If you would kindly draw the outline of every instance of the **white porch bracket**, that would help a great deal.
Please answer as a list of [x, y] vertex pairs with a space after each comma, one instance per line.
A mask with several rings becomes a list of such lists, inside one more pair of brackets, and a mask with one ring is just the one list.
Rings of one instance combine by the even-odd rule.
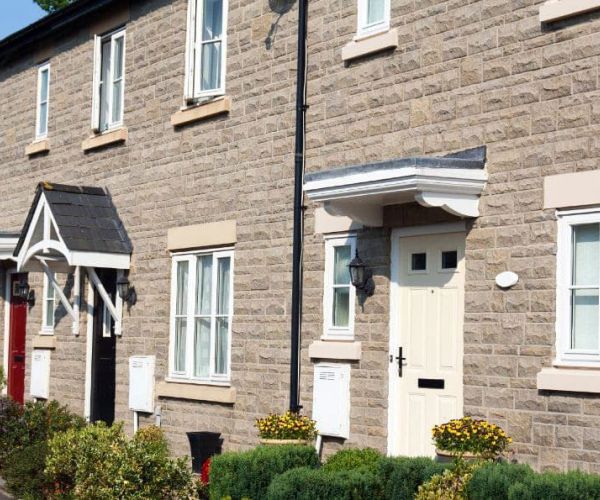
[[87, 267], [86, 270], [90, 280], [98, 292], [111, 316], [114, 322], [115, 335], [121, 335], [121, 316], [118, 309], [120, 309], [112, 300], [98, 276], [94, 268]]
[[456, 216], [463, 218], [479, 217], [479, 200], [488, 178], [485, 168], [486, 152], [485, 148], [475, 148], [443, 157], [417, 157], [400, 159], [311, 173], [305, 176], [304, 191], [309, 199], [322, 203], [326, 211], [332, 215], [347, 216], [366, 226], [379, 227], [383, 225], [383, 210], [385, 206], [415, 202], [425, 207], [438, 207]]

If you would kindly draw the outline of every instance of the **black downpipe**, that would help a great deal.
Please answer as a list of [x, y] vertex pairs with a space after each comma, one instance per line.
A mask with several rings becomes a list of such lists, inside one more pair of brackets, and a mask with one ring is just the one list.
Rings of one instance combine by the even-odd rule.
[[305, 155], [305, 143], [307, 80], [306, 76], [307, 66], [307, 26], [308, 0], [299, 0], [298, 40], [297, 57], [297, 80], [296, 113], [294, 205], [293, 252], [292, 301], [291, 324], [290, 396], [290, 409], [293, 413], [301, 410], [299, 385], [300, 373], [300, 347], [302, 312], [302, 263], [304, 208], [303, 203], [303, 186]]

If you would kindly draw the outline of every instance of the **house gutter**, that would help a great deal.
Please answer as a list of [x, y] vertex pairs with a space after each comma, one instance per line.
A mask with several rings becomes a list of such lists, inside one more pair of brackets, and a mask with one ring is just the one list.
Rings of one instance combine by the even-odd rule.
[[300, 375], [300, 348], [302, 313], [302, 263], [304, 208], [303, 191], [305, 156], [306, 111], [307, 81], [306, 75], [307, 69], [307, 42], [308, 0], [299, 0], [297, 65], [296, 120], [295, 151], [295, 162], [293, 250], [292, 300], [291, 323], [290, 395], [289, 400], [289, 407], [292, 412], [297, 412], [301, 410], [299, 385]]

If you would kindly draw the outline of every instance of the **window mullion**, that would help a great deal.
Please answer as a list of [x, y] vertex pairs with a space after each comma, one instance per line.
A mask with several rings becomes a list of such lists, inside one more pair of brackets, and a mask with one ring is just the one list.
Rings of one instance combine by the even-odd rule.
[[191, 378], [194, 372], [194, 363], [195, 359], [194, 352], [195, 323], [194, 319], [195, 311], [195, 299], [196, 289], [195, 285], [196, 279], [196, 265], [197, 259], [193, 257], [188, 257], [188, 286], [187, 307], [186, 320], [187, 324], [186, 337], [186, 377]]
[[210, 376], [211, 378], [215, 376], [216, 368], [215, 358], [216, 354], [216, 322], [217, 302], [218, 292], [217, 294], [218, 278], [217, 280], [218, 272], [218, 265], [219, 261], [217, 254], [213, 254], [211, 297], [211, 308], [210, 331]]

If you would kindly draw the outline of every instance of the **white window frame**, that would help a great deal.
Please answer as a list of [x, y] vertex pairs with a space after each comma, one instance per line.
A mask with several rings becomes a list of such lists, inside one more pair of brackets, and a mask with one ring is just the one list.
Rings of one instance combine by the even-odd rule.
[[[124, 101], [126, 82], [126, 77], [125, 73], [126, 67], [126, 29], [123, 27], [104, 35], [96, 35], [94, 38], [94, 64], [93, 87], [92, 118], [92, 129], [96, 132], [106, 132], [123, 126], [124, 120]], [[102, 44], [110, 39], [111, 46], [111, 62], [108, 72], [108, 80], [110, 83], [108, 91], [108, 117], [106, 129], [101, 130], [101, 86], [107, 83], [102, 81], [101, 69], [102, 67]], [[122, 87], [120, 108], [121, 112], [121, 116], [116, 118], [112, 116], [113, 112], [113, 89], [114, 85], [113, 75], [115, 71], [115, 50], [116, 42], [119, 38], [123, 38], [123, 48]]]
[[[51, 67], [50, 62], [46, 62], [38, 67], [37, 95], [36, 110], [36, 129], [35, 136], [36, 140], [41, 140], [47, 138], [48, 134], [48, 129], [50, 106], [50, 83], [51, 73], [50, 69]], [[48, 75], [47, 84], [47, 96], [46, 101], [42, 101], [42, 74], [46, 71]], [[41, 119], [41, 106], [45, 103], [46, 105], [46, 110], [45, 131], [40, 133]]]
[[380, 22], [369, 25], [367, 24], [368, 6], [368, 0], [358, 0], [357, 17], [357, 33], [355, 39], [359, 39], [383, 32], [389, 31], [390, 27], [391, 9], [390, 0], [384, 0], [384, 20]]
[[186, 51], [185, 79], [184, 92], [186, 101], [192, 101], [204, 98], [216, 97], [225, 95], [226, 79], [227, 43], [228, 11], [228, 0], [223, 0], [222, 26], [221, 45], [221, 86], [217, 89], [212, 89], [201, 92], [202, 56], [201, 45], [205, 42], [196, 38], [196, 33], [201, 33], [203, 0], [188, 0], [188, 9]]
[[356, 294], [356, 289], [350, 282], [349, 293], [349, 319], [347, 327], [338, 327], [333, 325], [333, 313], [334, 263], [335, 253], [334, 251], [336, 247], [349, 245], [351, 258], [352, 260], [356, 253], [356, 235], [352, 233], [342, 234], [330, 235], [325, 237], [325, 261], [324, 284], [323, 302], [324, 320], [324, 326], [323, 339], [332, 340], [354, 340], [354, 325]]
[[573, 235], [573, 226], [600, 223], [600, 208], [557, 212], [558, 228], [557, 263], [556, 323], [556, 358], [554, 364], [560, 366], [595, 367], [600, 369], [600, 347], [594, 351], [571, 348], [571, 300], [573, 257], [572, 239]]
[[[224, 385], [229, 385], [231, 374], [232, 330], [234, 298], [234, 253], [233, 249], [209, 249], [198, 251], [172, 254], [170, 330], [169, 349], [169, 379], [180, 381], [185, 381], [205, 384]], [[212, 273], [211, 300], [211, 313], [210, 364], [208, 377], [193, 377], [194, 361], [194, 349], [196, 285], [197, 258], [204, 255], [212, 255], [213, 260]], [[215, 357], [216, 323], [218, 260], [223, 258], [230, 258], [230, 299], [228, 319], [229, 323], [227, 354], [227, 371], [224, 375], [215, 373]], [[174, 371], [175, 363], [175, 326], [177, 291], [177, 264], [183, 261], [188, 261], [188, 290], [186, 315], [188, 328], [186, 336], [186, 368], [184, 372], [178, 372]]]
[[[48, 325], [46, 322], [49, 302], [52, 302], [53, 306], [53, 319], [56, 309], [56, 305], [57, 295], [54, 289], [49, 281], [48, 277], [44, 272], [43, 277], [43, 291], [42, 314], [42, 327], [40, 333], [42, 335], [54, 335], [54, 320], [52, 325]], [[47, 298], [49, 289], [53, 289], [53, 298], [51, 299]]]

